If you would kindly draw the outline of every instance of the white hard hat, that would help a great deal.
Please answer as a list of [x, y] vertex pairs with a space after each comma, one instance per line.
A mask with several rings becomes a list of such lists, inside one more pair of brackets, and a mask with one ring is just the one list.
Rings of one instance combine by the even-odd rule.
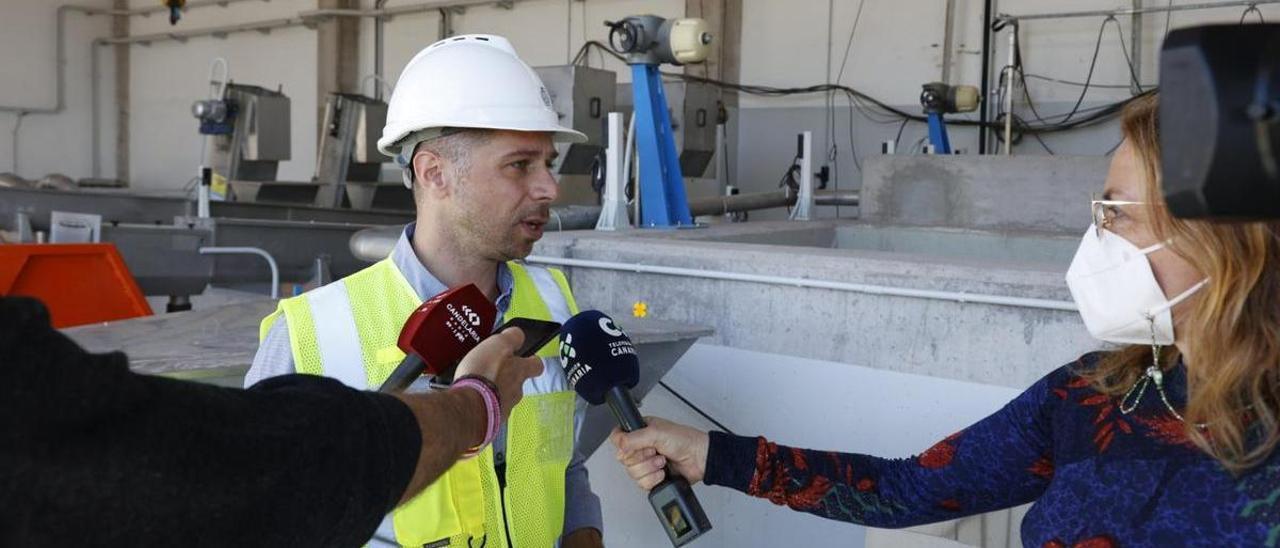
[[560, 125], [549, 94], [538, 75], [518, 57], [513, 47], [505, 38], [494, 35], [473, 34], [453, 37], [441, 40], [423, 49], [406, 65], [395, 86], [388, 107], [387, 121], [377, 145], [380, 151], [395, 158], [405, 168], [410, 160], [400, 148], [414, 143], [404, 142], [412, 134], [419, 141], [441, 134], [425, 130], [452, 128], [478, 128], [553, 133], [555, 140], [579, 143], [589, 140], [585, 134]]

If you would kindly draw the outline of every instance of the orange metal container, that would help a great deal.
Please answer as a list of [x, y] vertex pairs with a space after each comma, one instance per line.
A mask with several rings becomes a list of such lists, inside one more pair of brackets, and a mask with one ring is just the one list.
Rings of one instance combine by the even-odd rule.
[[53, 325], [58, 328], [139, 317], [151, 315], [151, 309], [114, 245], [107, 243], [92, 244], [42, 244], [0, 245], [0, 295], [27, 296], [38, 298], [49, 308]]

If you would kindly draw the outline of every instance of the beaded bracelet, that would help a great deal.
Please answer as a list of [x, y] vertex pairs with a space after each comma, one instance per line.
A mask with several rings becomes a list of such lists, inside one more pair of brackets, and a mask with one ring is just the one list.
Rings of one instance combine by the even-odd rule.
[[454, 380], [449, 390], [466, 389], [472, 389], [480, 394], [485, 405], [487, 421], [484, 438], [481, 443], [465, 451], [463, 455], [463, 459], [475, 457], [497, 438], [502, 421], [500, 400], [495, 386], [486, 379], [469, 376]]

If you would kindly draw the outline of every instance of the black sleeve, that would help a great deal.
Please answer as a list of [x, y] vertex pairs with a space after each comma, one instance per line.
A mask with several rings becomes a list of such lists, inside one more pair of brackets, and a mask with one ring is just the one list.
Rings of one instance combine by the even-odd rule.
[[413, 474], [420, 448], [421, 434], [410, 409], [392, 397], [350, 389], [331, 379], [294, 375], [267, 380], [245, 391], [132, 374], [122, 353], [91, 355], [50, 326], [47, 311], [36, 300], [0, 297], [0, 546], [128, 545], [291, 546], [359, 546], [371, 537], [383, 515], [394, 507]]

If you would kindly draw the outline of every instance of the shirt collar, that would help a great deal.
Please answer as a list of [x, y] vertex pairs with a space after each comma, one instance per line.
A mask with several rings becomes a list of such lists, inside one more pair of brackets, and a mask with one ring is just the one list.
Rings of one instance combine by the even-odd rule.
[[[412, 222], [406, 225], [391, 254], [392, 262], [405, 278], [421, 300], [425, 301], [445, 291], [449, 288], [430, 272], [419, 260], [412, 246], [412, 238], [416, 224]], [[498, 309], [498, 321], [501, 322], [502, 318], [509, 307], [514, 280], [510, 270], [506, 263], [498, 263], [497, 276], [499, 296], [495, 303]]]

